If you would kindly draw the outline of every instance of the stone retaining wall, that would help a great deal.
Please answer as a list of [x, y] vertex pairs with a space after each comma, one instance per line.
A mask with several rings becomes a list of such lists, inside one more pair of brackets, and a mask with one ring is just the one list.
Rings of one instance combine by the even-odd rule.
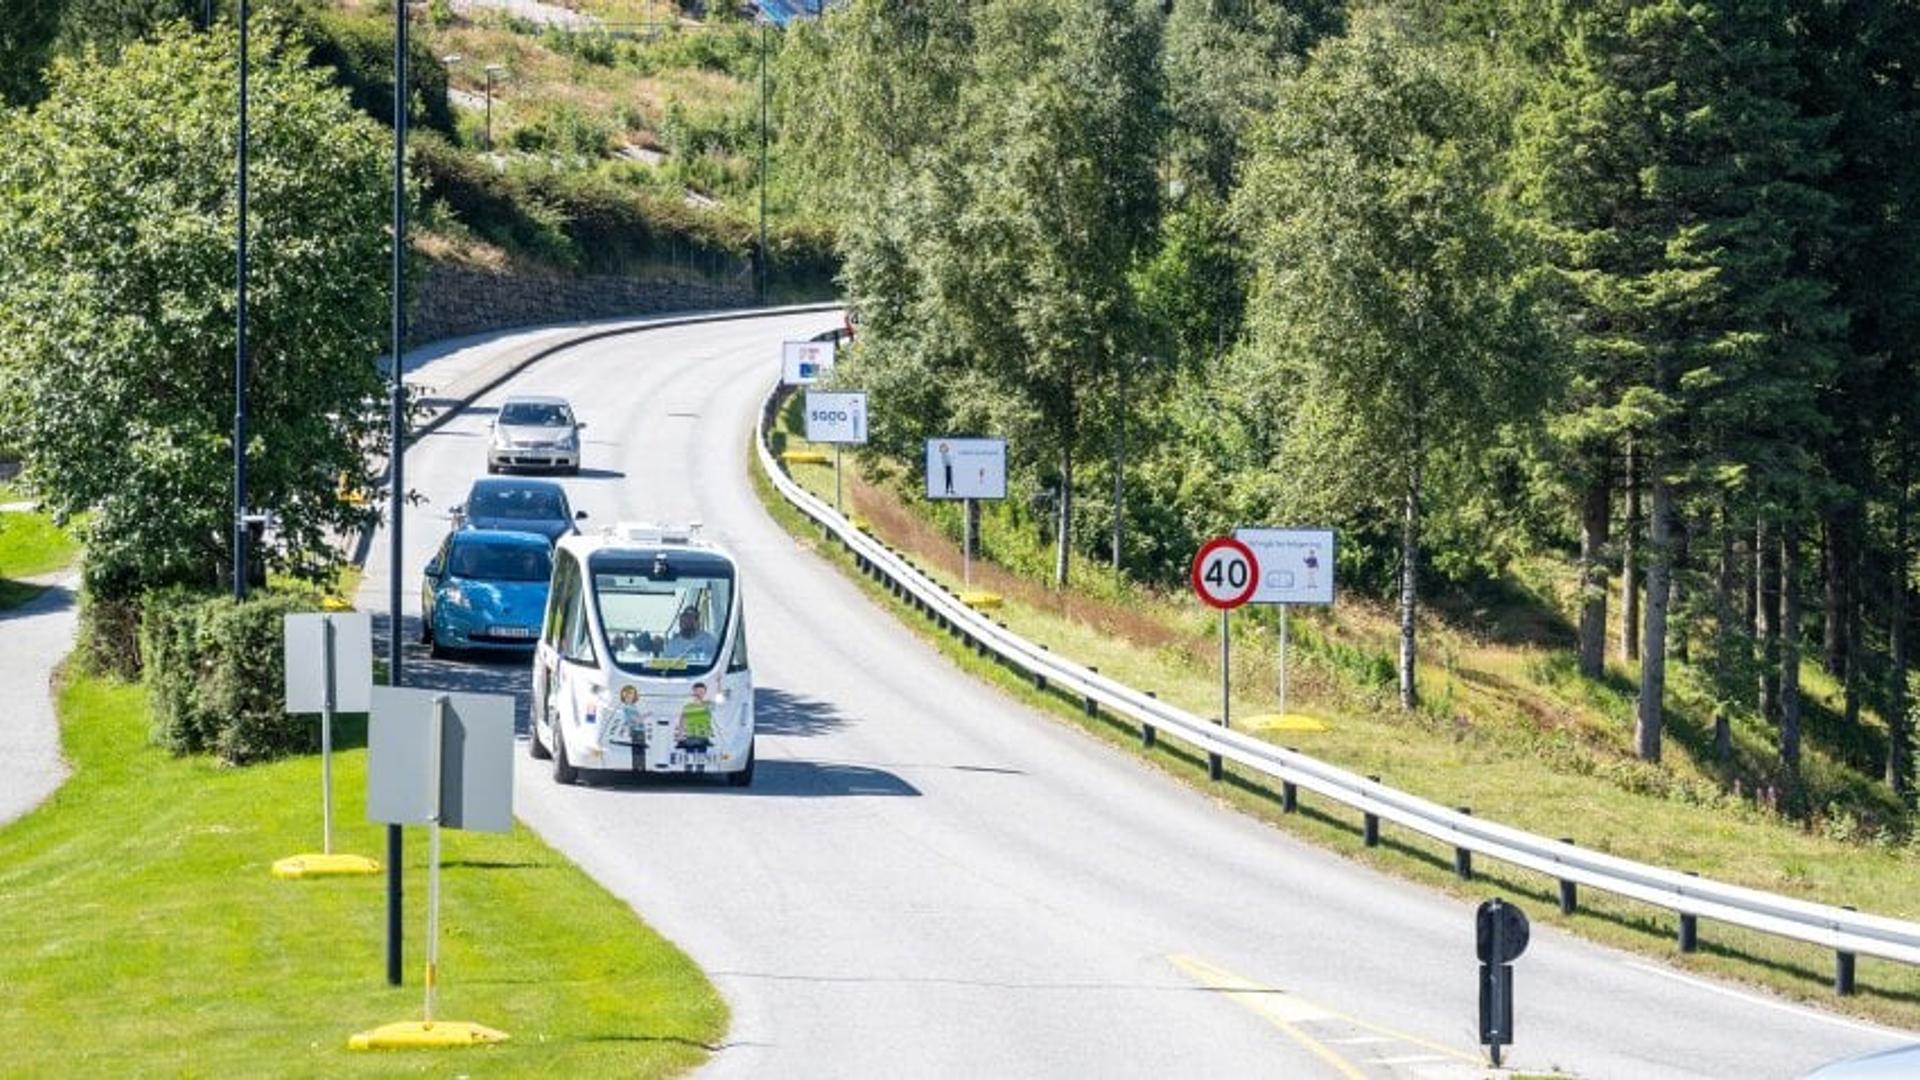
[[574, 276], [540, 273], [495, 271], [460, 264], [433, 262], [416, 285], [409, 317], [408, 338], [410, 345], [513, 327], [657, 313], [739, 307], [754, 303], [751, 285], [731, 286], [608, 276]]

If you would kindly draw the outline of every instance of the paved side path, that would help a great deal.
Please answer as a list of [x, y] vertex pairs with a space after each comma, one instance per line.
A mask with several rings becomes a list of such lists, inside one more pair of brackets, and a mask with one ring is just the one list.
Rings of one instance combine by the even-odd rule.
[[51, 688], [51, 672], [72, 647], [75, 632], [77, 576], [63, 574], [41, 594], [24, 605], [0, 611], [0, 825], [11, 821], [39, 804], [63, 782], [69, 771], [59, 751], [59, 734]]

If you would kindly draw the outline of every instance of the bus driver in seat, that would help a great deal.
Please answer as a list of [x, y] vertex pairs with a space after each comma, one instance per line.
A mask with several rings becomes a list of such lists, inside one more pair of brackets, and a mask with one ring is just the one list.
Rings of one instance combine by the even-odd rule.
[[667, 639], [661, 653], [662, 657], [673, 658], [685, 657], [704, 660], [712, 657], [717, 649], [717, 641], [711, 633], [701, 628], [699, 613], [690, 605], [680, 611], [675, 632]]

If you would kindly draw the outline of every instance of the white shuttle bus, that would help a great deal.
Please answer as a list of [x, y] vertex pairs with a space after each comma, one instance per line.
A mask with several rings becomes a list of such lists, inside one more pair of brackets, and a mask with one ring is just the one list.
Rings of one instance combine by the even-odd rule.
[[546, 616], [533, 663], [532, 757], [551, 760], [556, 781], [574, 784], [582, 769], [640, 774], [719, 773], [733, 786], [749, 786], [754, 774], [754, 697], [736, 563], [728, 554], [698, 537], [698, 529], [624, 524], [600, 534], [562, 537], [555, 550]]

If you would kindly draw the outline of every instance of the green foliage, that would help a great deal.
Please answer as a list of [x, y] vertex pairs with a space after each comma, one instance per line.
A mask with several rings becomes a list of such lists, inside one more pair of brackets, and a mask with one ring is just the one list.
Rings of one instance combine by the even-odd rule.
[[[295, 8], [291, 17], [295, 32], [311, 51], [312, 63], [329, 69], [336, 83], [348, 89], [354, 107], [389, 126], [393, 116], [393, 64], [394, 42], [392, 19], [321, 8]], [[448, 73], [423, 34], [409, 34], [407, 66], [411, 101], [409, 123], [450, 135], [456, 130], [447, 92]]]
[[140, 632], [141, 659], [151, 695], [153, 741], [177, 754], [214, 753], [231, 764], [248, 764], [314, 748], [315, 730], [310, 718], [284, 713], [283, 623], [286, 614], [318, 610], [314, 595], [262, 593], [238, 603], [228, 596], [209, 597], [176, 587], [151, 594], [144, 601]]
[[[125, 50], [122, 63], [62, 62], [53, 69], [50, 98], [34, 111], [0, 115], [0, 380], [31, 483], [58, 521], [92, 511], [84, 528], [86, 589], [96, 601], [119, 601], [169, 583], [217, 584], [231, 549], [232, 322], [235, 38], [176, 30]], [[381, 133], [315, 72], [263, 39], [253, 60], [250, 309], [250, 507], [280, 518], [263, 555], [273, 571], [313, 580], [328, 576], [342, 559], [335, 538], [366, 523], [369, 511], [341, 499], [343, 476], [370, 487], [367, 460], [380, 446], [378, 353], [385, 309], [387, 156]]]
[[0, 106], [28, 104], [38, 100], [44, 93], [42, 71], [52, 51], [59, 28], [63, 5], [49, 0], [26, 0], [7, 5], [5, 16], [0, 18]]

